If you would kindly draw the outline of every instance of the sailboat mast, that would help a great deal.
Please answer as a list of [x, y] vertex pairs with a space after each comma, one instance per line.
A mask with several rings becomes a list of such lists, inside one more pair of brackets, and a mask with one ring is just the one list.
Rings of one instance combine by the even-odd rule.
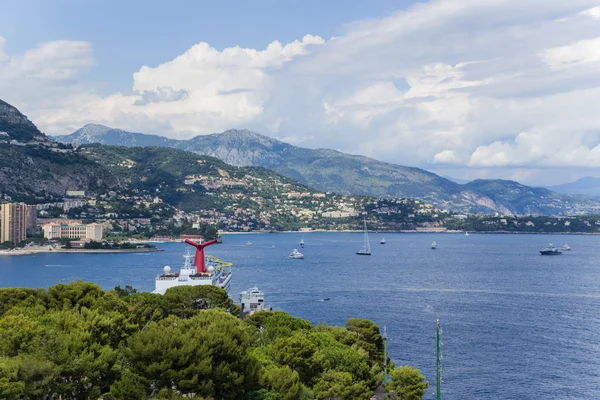
[[440, 341], [441, 337], [441, 329], [439, 320], [438, 318], [436, 325], [436, 400], [441, 400], [441, 353], [440, 349], [441, 343]]
[[366, 220], [365, 218], [364, 223], [364, 247], [366, 251], [370, 253], [370, 244], [368, 238], [368, 234]]

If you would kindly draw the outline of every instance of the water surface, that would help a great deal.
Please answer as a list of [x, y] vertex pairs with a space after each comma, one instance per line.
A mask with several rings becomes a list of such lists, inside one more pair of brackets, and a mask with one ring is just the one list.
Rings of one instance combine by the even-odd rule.
[[[223, 244], [209, 247], [209, 253], [235, 264], [232, 297], [237, 301], [237, 293], [257, 284], [265, 293], [268, 305], [311, 321], [339, 325], [352, 316], [369, 318], [388, 329], [390, 355], [397, 364], [410, 364], [422, 370], [431, 385], [426, 398], [435, 399], [435, 320], [439, 318], [443, 328], [443, 399], [598, 399], [600, 393], [600, 236], [560, 235], [434, 234], [371, 234], [372, 257], [354, 254], [362, 245], [362, 233], [295, 233], [288, 234], [226, 235]], [[0, 287], [43, 287], [79, 279], [95, 282], [107, 290], [118, 285], [131, 285], [143, 291], [153, 291], [155, 275], [166, 265], [179, 268], [185, 244], [160, 244], [166, 252], [134, 254], [44, 254], [20, 257], [0, 257]], [[538, 250], [549, 242], [559, 245], [568, 242], [574, 251], [558, 256], [540, 256]], [[305, 260], [291, 260], [286, 257], [303, 237]], [[438, 243], [438, 250], [429, 249], [433, 239]], [[378, 244], [383, 236], [388, 244]]]

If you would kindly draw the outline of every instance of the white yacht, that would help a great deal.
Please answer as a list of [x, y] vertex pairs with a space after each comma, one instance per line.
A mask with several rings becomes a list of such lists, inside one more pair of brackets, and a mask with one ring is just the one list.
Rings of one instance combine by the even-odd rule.
[[300, 244], [301, 248], [305, 248], [304, 247], [305, 244], [303, 239], [301, 239]]
[[298, 249], [293, 249], [293, 250], [289, 255], [288, 257], [292, 259], [304, 259], [304, 255], [297, 250]]
[[231, 270], [231, 263], [221, 261], [214, 257], [205, 257], [204, 248], [218, 242], [213, 240], [199, 244], [186, 239], [186, 243], [196, 247], [196, 252], [195, 256], [189, 252], [184, 255], [184, 264], [178, 273], [172, 271], [170, 266], [163, 267], [163, 274], [157, 276], [155, 280], [155, 289], [153, 293], [160, 294], [164, 294], [168, 288], [179, 286], [188, 286], [211, 285], [219, 287], [223, 289], [229, 293], [232, 275]]
[[386, 244], [385, 238], [382, 238], [380, 242], [382, 244]]
[[565, 243], [562, 247], [561, 250], [564, 251], [571, 251], [572, 249], [569, 245]]
[[469, 236], [469, 233], [467, 232], [465, 232], [465, 236]]
[[431, 249], [437, 249], [437, 244], [434, 240], [431, 245]]

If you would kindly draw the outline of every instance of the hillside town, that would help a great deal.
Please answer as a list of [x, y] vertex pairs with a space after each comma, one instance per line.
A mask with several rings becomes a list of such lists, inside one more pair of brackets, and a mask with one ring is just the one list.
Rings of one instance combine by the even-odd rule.
[[31, 204], [11, 202], [9, 196], [4, 196], [0, 216], [0, 247], [5, 249], [41, 243], [70, 248], [83, 248], [93, 242], [173, 241], [191, 238], [217, 237], [218, 233], [237, 232], [257, 232], [329, 230], [333, 231], [358, 230], [362, 221], [367, 219], [370, 229], [381, 231], [437, 232], [450, 231], [507, 232], [577, 232], [594, 233], [600, 231], [600, 218], [596, 216], [555, 217], [499, 215], [465, 215], [437, 209], [433, 205], [410, 199], [379, 199], [317, 192], [313, 190], [297, 191], [292, 184], [249, 176], [238, 178], [195, 175], [185, 177], [185, 186], [177, 190], [181, 192], [201, 190], [204, 196], [219, 199], [221, 205], [190, 211], [179, 209], [165, 202], [158, 193], [148, 193], [137, 189], [113, 191], [98, 195], [90, 195], [78, 190], [68, 191], [62, 201], [49, 203]]

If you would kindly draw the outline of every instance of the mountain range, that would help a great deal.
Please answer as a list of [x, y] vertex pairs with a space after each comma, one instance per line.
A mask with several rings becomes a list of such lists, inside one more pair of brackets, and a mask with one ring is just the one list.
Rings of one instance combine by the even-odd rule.
[[25, 116], [10, 104], [0, 100], [0, 195], [10, 196], [13, 200], [32, 201], [43, 199], [64, 197], [67, 190], [78, 190], [93, 191], [112, 187], [117, 184], [116, 178], [105, 168], [73, 150], [70, 145], [65, 145], [51, 140], [45, 135]]
[[534, 188], [508, 180], [476, 180], [463, 185], [422, 169], [387, 163], [363, 156], [348, 154], [329, 149], [309, 149], [296, 146], [247, 130], [230, 130], [220, 133], [197, 136], [188, 140], [170, 139], [162, 136], [130, 132], [94, 124], [89, 124], [69, 135], [53, 138], [66, 144], [76, 141], [82, 144], [96, 143], [129, 147], [148, 146], [169, 147], [215, 157], [233, 166], [256, 166], [268, 168], [317, 190], [348, 194], [401, 198], [418, 198], [442, 208], [462, 212], [479, 213], [565, 215], [595, 212], [600, 208], [600, 202], [583, 196], [568, 194], [560, 194], [544, 188]]
[[562, 193], [574, 194], [579, 195], [584, 195], [600, 199], [600, 178], [592, 177], [583, 177], [576, 181], [559, 185], [546, 187], [547, 189], [555, 191]]

